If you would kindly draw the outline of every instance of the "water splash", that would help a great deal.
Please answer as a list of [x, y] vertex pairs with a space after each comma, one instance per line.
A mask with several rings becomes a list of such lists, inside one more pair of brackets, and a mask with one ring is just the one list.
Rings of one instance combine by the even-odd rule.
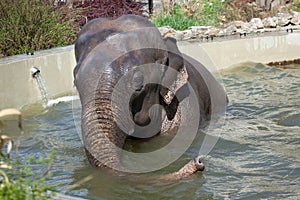
[[47, 107], [53, 106], [59, 103], [63, 102], [67, 102], [77, 100], [79, 100], [79, 96], [63, 96], [65, 97], [61, 97], [56, 99], [50, 99], [47, 104]]
[[67, 102], [79, 99], [79, 97], [77, 96], [66, 96], [54, 99], [51, 99], [49, 94], [48, 93], [46, 88], [45, 83], [40, 73], [40, 72], [39, 68], [35, 67], [32, 67], [31, 70], [32, 76], [36, 81], [40, 92], [42, 97], [42, 103], [44, 108], [53, 106], [61, 102]]

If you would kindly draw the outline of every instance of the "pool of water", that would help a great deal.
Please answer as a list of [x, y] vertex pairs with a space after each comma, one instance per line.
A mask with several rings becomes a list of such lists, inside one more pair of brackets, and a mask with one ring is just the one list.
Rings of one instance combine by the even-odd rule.
[[[52, 177], [46, 183], [56, 186], [59, 192], [90, 199], [244, 199], [274, 199], [289, 198], [297, 199], [300, 195], [300, 90], [300, 66], [292, 66], [288, 69], [283, 69], [252, 63], [248, 63], [222, 72], [222, 79], [230, 100], [224, 125], [216, 130], [219, 134], [218, 141], [207, 155], [203, 155], [203, 161], [206, 166], [205, 172], [195, 174], [189, 178], [174, 182], [167, 182], [155, 181], [149, 182], [126, 176], [118, 177], [93, 168], [87, 162], [78, 130], [74, 121], [74, 115], [77, 122], [79, 114], [78, 100], [56, 103], [45, 109], [40, 104], [32, 105], [23, 109], [23, 124], [25, 132], [21, 137], [21, 145], [18, 153], [22, 161], [26, 161], [31, 154], [37, 157], [46, 157], [53, 149], [57, 152], [52, 169]], [[175, 171], [199, 152], [201, 142], [195, 142], [180, 159], [168, 167], [156, 173], [166, 173]], [[3, 132], [17, 138], [18, 132], [14, 121], [7, 121]], [[48, 167], [41, 165], [31, 165], [32, 169], [38, 174], [46, 171]], [[163, 138], [147, 141], [145, 147], [154, 145], [170, 138]], [[203, 133], [197, 137], [195, 141], [203, 139]]]

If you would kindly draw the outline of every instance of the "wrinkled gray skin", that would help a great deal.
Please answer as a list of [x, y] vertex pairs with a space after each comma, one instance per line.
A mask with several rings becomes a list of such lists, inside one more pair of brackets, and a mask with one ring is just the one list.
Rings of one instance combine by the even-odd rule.
[[[210, 91], [216, 94], [216, 99], [220, 98], [220, 112], [226, 106], [223, 102], [226, 95], [223, 89], [210, 73], [197, 61], [179, 52], [175, 40], [170, 38], [162, 38], [157, 28], [149, 21], [141, 17], [130, 15], [126, 15], [114, 20], [104, 19], [97, 19], [93, 20], [83, 27], [78, 36], [75, 46], [75, 55], [77, 64], [74, 70], [75, 85], [79, 93], [82, 106], [82, 132], [84, 144], [89, 162], [94, 166], [103, 168], [122, 169], [120, 150], [113, 145], [123, 148], [128, 137], [145, 138], [153, 137], [155, 135], [171, 133], [179, 124], [180, 115], [177, 111], [181, 101], [190, 93], [186, 87], [186, 80], [190, 83], [196, 93], [199, 102], [200, 116], [199, 127], [211, 118], [212, 109]], [[127, 72], [138, 66], [154, 63], [168, 66], [184, 75], [181, 79], [171, 74], [167, 74], [163, 79], [167, 79], [168, 87], [162, 87], [158, 84], [143, 84], [145, 79], [158, 78], [150, 72], [145, 75], [143, 71], [135, 70], [128, 78], [125, 89], [119, 92], [121, 97], [127, 93], [126, 88], [133, 92], [130, 99], [129, 105], [120, 106], [116, 108], [112, 106], [112, 94], [117, 83]], [[199, 170], [203, 170], [204, 166], [199, 159], [194, 159], [177, 172], [163, 176], [167, 179], [177, 179], [185, 177]], [[149, 110], [155, 104], [162, 105], [167, 115], [163, 115], [161, 109]], [[143, 127], [151, 127], [151, 123], [155, 123], [155, 134], [147, 132]], [[119, 126], [129, 128], [136, 127], [129, 135]], [[130, 116], [124, 116], [123, 108], [129, 108]], [[165, 121], [172, 125], [166, 126]], [[197, 65], [198, 71], [193, 67]]]

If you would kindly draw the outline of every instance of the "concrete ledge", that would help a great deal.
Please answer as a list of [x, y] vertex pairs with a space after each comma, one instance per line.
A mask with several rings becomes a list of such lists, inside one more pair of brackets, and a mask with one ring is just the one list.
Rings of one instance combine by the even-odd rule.
[[42, 99], [40, 92], [37, 85], [36, 80], [32, 77], [31, 70], [32, 66], [37, 66], [40, 70], [48, 92], [50, 96], [54, 96], [71, 91], [73, 87], [73, 76], [72, 72], [75, 65], [74, 46], [68, 46], [66, 47], [58, 48], [42, 51], [35, 52], [34, 55], [18, 55], [0, 59], [0, 109], [11, 107], [20, 108], [25, 105], [34, 103]]
[[217, 70], [221, 70], [240, 63], [249, 62], [253, 62], [268, 63], [277, 61], [292, 60], [300, 58], [300, 33], [290, 33], [292, 34], [269, 36], [258, 37], [243, 39], [239, 39], [229, 40], [217, 42], [199, 43], [195, 42], [179, 42], [179, 49], [183, 52], [200, 61], [211, 71]]
[[[47, 90], [50, 96], [56, 96], [65, 93], [70, 92], [74, 89], [73, 84], [73, 69], [75, 65], [74, 46], [68, 46], [66, 47], [58, 48], [37, 52], [33, 55], [19, 55], [0, 59], [0, 109], [11, 107], [20, 108], [25, 105], [34, 103], [41, 100], [41, 95], [36, 82], [32, 77], [30, 69], [35, 65], [40, 69], [42, 78], [44, 79]], [[292, 60], [300, 58], [300, 33], [292, 33], [284, 35], [274, 36], [257, 37], [245, 39], [238, 39], [215, 42], [201, 43], [193, 41], [184, 41], [178, 42], [179, 48], [182, 52], [188, 54], [201, 62], [211, 71], [221, 70], [237, 64], [250, 61], [255, 62], [267, 63], [277, 61]]]

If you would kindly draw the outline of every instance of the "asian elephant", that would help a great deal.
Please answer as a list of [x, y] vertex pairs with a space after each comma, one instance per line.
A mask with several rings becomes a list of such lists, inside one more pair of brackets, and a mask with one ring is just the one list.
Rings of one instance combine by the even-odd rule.
[[[172, 134], [178, 130], [183, 119], [180, 109], [182, 102], [193, 92], [198, 102], [195, 108], [184, 106], [191, 111], [197, 109], [197, 129], [207, 124], [214, 112], [224, 112], [226, 107], [227, 99], [224, 89], [208, 70], [197, 61], [186, 55], [181, 54], [174, 38], [163, 38], [157, 28], [149, 21], [142, 17], [131, 15], [124, 15], [114, 20], [101, 18], [93, 20], [86, 24], [79, 33], [75, 45], [75, 55], [77, 64], [74, 70], [74, 82], [79, 94], [82, 107], [82, 133], [84, 145], [89, 162], [94, 166], [128, 172], [122, 162], [122, 151], [127, 138], [138, 138], [142, 140], [153, 137], [157, 137], [161, 134]], [[203, 170], [204, 166], [198, 158], [191, 161], [177, 172], [164, 176], [170, 178], [182, 178], [199, 170]], [[184, 136], [189, 137], [188, 131]]]

